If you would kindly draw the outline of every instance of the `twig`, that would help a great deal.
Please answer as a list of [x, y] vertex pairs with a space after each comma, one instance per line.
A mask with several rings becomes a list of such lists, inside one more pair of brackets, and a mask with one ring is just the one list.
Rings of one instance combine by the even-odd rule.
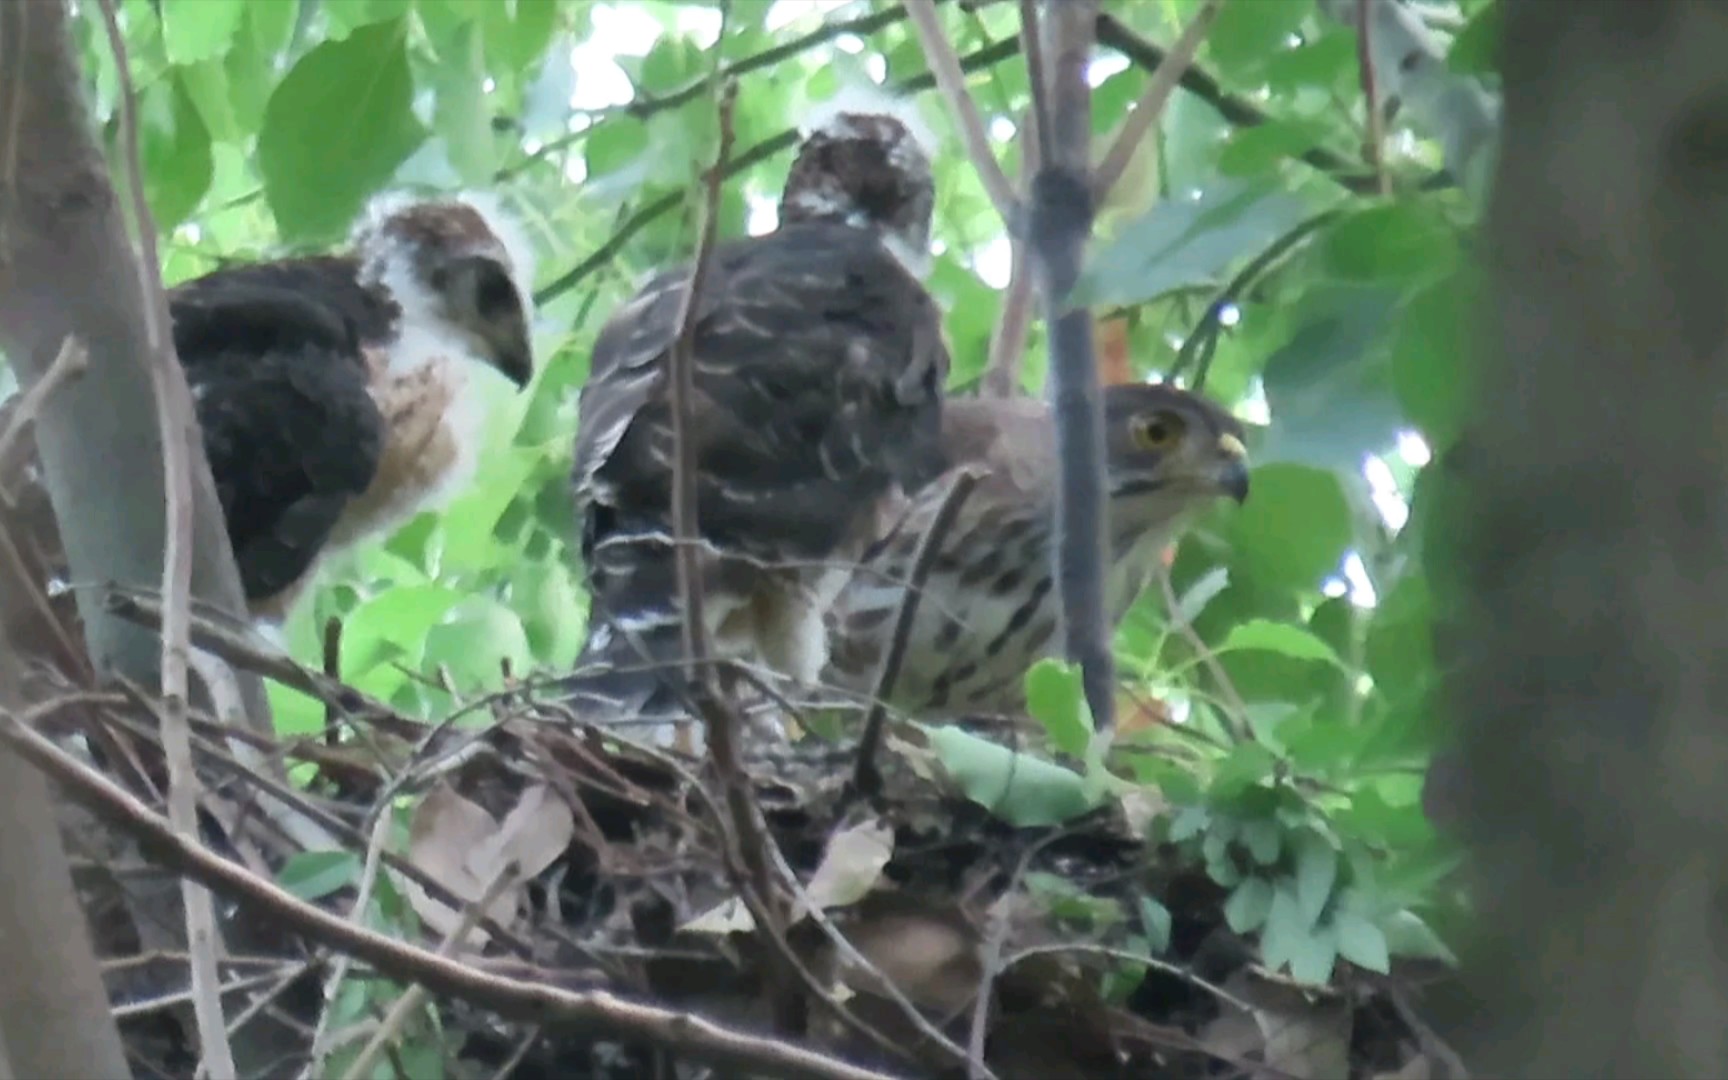
[[[386, 1046], [402, 1031], [411, 1015], [424, 1005], [429, 993], [423, 984], [415, 984], [395, 1001], [369, 1040], [344, 1074], [343, 1080], [359, 1080], [371, 1074], [374, 1065]], [[451, 957], [462, 948], [480, 918], [506, 889], [515, 885], [520, 877], [519, 866], [513, 859], [499, 870], [478, 899], [466, 906], [460, 918], [442, 940], [435, 954], [441, 958]]]
[[893, 1080], [886, 1074], [858, 1067], [794, 1044], [735, 1031], [692, 1013], [627, 1001], [603, 990], [574, 991], [484, 971], [356, 925], [306, 902], [178, 832], [173, 825], [130, 793], [39, 733], [16, 714], [0, 711], [0, 739], [92, 810], [138, 840], [168, 868], [193, 877], [283, 928], [364, 960], [387, 977], [424, 985], [435, 993], [471, 1002], [510, 1020], [632, 1037], [665, 1045], [702, 1062], [736, 1066], [797, 1080]]
[[[676, 210], [685, 203], [686, 193], [679, 189], [645, 204], [620, 225], [612, 235], [577, 266], [536, 292], [534, 299], [537, 304], [544, 304], [570, 290], [613, 260], [636, 234], [661, 217]], [[794, 129], [788, 129], [760, 143], [731, 160], [723, 178], [733, 176], [797, 144], [800, 134]], [[990, 66], [1016, 54], [1019, 47], [1016, 39], [1004, 39], [968, 54], [960, 60], [961, 71], [968, 72]], [[924, 73], [894, 84], [890, 89], [897, 96], [933, 87], [934, 76]]]
[[[1025, 237], [1010, 232], [1010, 276], [997, 321], [992, 333], [988, 360], [980, 381], [980, 394], [987, 397], [1014, 397], [1022, 394], [1021, 375], [1031, 321], [1034, 295], [1031, 263]], [[1036, 112], [1028, 107], [1022, 118], [1019, 139], [1021, 163], [1017, 180], [1023, 199], [1042, 162]]]
[[[1031, 132], [1022, 138], [1031, 140], [1036, 146], [1040, 167], [1054, 159], [1050, 142], [1052, 135], [1049, 96], [1049, 79], [1036, 0], [1019, 0], [1020, 38], [1027, 65], [1031, 102], [1030, 108], [1034, 120]], [[1027, 175], [1035, 177], [1037, 170], [1030, 170]]]
[[1356, 0], [1355, 22], [1357, 55], [1360, 81], [1366, 104], [1365, 158], [1374, 176], [1380, 195], [1390, 195], [1390, 179], [1386, 171], [1383, 158], [1384, 127], [1373, 60], [1371, 34], [1372, 30], [1371, 9], [1373, 0]]
[[[1256, 127], [1269, 123], [1273, 118], [1246, 100], [1230, 94], [1213, 77], [1198, 66], [1190, 64], [1180, 78], [1179, 85], [1207, 102], [1228, 122], [1238, 127]], [[1111, 15], [1099, 15], [1096, 26], [1097, 42], [1116, 50], [1143, 69], [1155, 71], [1165, 61], [1166, 53], [1161, 47], [1147, 40]], [[1322, 147], [1315, 147], [1296, 155], [1298, 159], [1329, 176], [1346, 189], [1359, 194], [1372, 194], [1378, 189], [1374, 177], [1363, 173], [1356, 162], [1343, 155]]]
[[1199, 657], [1203, 666], [1218, 684], [1220, 693], [1228, 704], [1231, 715], [1226, 715], [1226, 726], [1237, 741], [1245, 741], [1252, 738], [1252, 730], [1248, 720], [1248, 706], [1214, 652], [1182, 614], [1168, 568], [1161, 563], [1156, 574], [1171, 623]]
[[965, 86], [964, 72], [944, 33], [932, 0], [905, 0], [905, 4], [936, 85], [948, 105], [968, 155], [989, 198], [1004, 220], [1012, 223], [1019, 217], [1020, 203], [992, 150], [979, 112]]
[[[784, 62], [845, 35], [865, 36], [899, 23], [907, 17], [903, 7], [893, 6], [851, 19], [828, 22], [804, 35], [727, 64], [717, 72], [718, 78], [736, 80], [747, 74]], [[664, 94], [640, 97], [615, 109], [604, 110], [601, 115], [626, 117], [640, 122], [664, 111], [685, 105], [711, 91], [714, 75], [704, 75], [681, 88]], [[521, 162], [498, 170], [494, 175], [494, 182], [502, 182], [524, 171], [543, 158], [559, 151], [590, 135], [597, 125], [591, 125], [580, 131], [551, 140]], [[939, 5], [949, 0], [933, 0]]]
[[1203, 388], [1207, 372], [1216, 349], [1224, 312], [1292, 251], [1315, 232], [1340, 216], [1344, 210], [1333, 207], [1308, 218], [1274, 241], [1244, 265], [1210, 300], [1195, 328], [1184, 340], [1167, 374], [1167, 379], [1172, 381], [1194, 369], [1188, 385], [1197, 391]]
[[979, 479], [979, 473], [971, 469], [963, 469], [956, 474], [917, 548], [899, 604], [889, 644], [881, 663], [875, 689], [860, 737], [853, 777], [854, 789], [868, 796], [873, 796], [881, 790], [881, 779], [875, 760], [888, 713], [887, 703], [897, 682], [926, 582], [941, 551], [941, 547], [966, 500]]
[[[133, 254], [144, 319], [163, 458], [166, 524], [162, 580], [164, 611], [161, 662], [161, 720], [168, 779], [168, 806], [171, 822], [187, 839], [197, 835], [198, 779], [191, 751], [190, 723], [187, 716], [189, 639], [188, 610], [191, 584], [193, 507], [188, 449], [191, 430], [190, 403], [175, 382], [173, 347], [166, 333], [166, 301], [158, 267], [154, 225], [144, 190], [137, 129], [135, 90], [113, 0], [99, 1], [119, 80], [120, 130], [139, 248]], [[190, 880], [182, 880], [193, 998], [203, 1064], [214, 1080], [232, 1080], [237, 1074], [223, 1012], [217, 956], [223, 949], [210, 891]]]
[[[324, 675], [334, 683], [341, 683], [341, 642], [344, 624], [339, 616], [331, 616], [324, 625], [322, 639], [322, 666]], [[325, 702], [325, 726], [324, 737], [327, 745], [335, 746], [338, 742], [339, 711], [333, 702]]]
[[40, 410], [41, 406], [58, 387], [84, 372], [88, 365], [88, 350], [75, 338], [68, 335], [50, 366], [41, 377], [20, 393], [9, 419], [4, 428], [0, 428], [0, 461], [5, 460], [16, 441]]
[[1217, 17], [1224, 0], [1206, 0], [1182, 32], [1152, 74], [1146, 87], [1092, 177], [1093, 198], [1100, 204], [1126, 171], [1141, 142], [1158, 122], [1174, 89], [1194, 58], [1207, 32]]
[[678, 588], [683, 609], [683, 640], [686, 664], [684, 674], [687, 682], [708, 681], [708, 645], [703, 617], [697, 499], [697, 462], [690, 428], [695, 396], [695, 339], [702, 297], [717, 236], [721, 180], [732, 150], [737, 83], [725, 82], [720, 94], [718, 147], [715, 163], [705, 174], [701, 226], [688, 282], [681, 297], [677, 317], [678, 332], [669, 355], [669, 408], [673, 452], [671, 506]]
[[1255, 1010], [1236, 996], [1180, 966], [1148, 955], [1100, 945], [1085, 943], [1063, 943], [1027, 947], [1015, 953], [1004, 961], [1000, 970], [1006, 970], [1024, 960], [1043, 955], [1082, 954], [1101, 956], [1123, 962], [1137, 964], [1174, 976], [1210, 993], [1220, 1000], [1253, 1015]]

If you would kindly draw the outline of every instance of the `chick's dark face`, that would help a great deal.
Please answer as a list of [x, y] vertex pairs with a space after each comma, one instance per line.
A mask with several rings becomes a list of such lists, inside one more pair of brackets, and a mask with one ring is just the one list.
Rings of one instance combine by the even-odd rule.
[[1105, 387], [1106, 454], [1111, 498], [1130, 498], [1158, 493], [1168, 496], [1191, 496], [1197, 500], [1224, 495], [1241, 504], [1249, 495], [1249, 469], [1242, 424], [1209, 400], [1173, 387], [1147, 384], [1127, 384]]

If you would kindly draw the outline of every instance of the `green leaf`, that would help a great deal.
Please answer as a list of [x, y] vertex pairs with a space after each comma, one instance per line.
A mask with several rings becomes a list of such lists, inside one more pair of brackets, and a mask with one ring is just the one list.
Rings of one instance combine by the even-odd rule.
[[1289, 40], [1313, 9], [1312, 0], [1281, 0], [1276, 3], [1227, 4], [1222, 7], [1206, 39], [1206, 49], [1217, 64], [1242, 78], [1263, 71], [1270, 57], [1289, 48]]
[[1183, 593], [1178, 603], [1177, 613], [1181, 621], [1192, 624], [1214, 598], [1229, 585], [1229, 569], [1224, 566], [1215, 566], [1197, 579]]
[[1218, 155], [1218, 168], [1227, 175], [1249, 177], [1269, 172], [1287, 159], [1296, 157], [1326, 141], [1330, 126], [1319, 120], [1276, 119], [1264, 124], [1236, 129]]
[[1294, 841], [1296, 896], [1303, 917], [1310, 928], [1317, 924], [1337, 879], [1339, 856], [1337, 850], [1326, 839], [1310, 831], [1304, 830], [1296, 834]]
[[1382, 974], [1390, 974], [1390, 960], [1387, 937], [1380, 927], [1365, 917], [1352, 912], [1339, 911], [1332, 922], [1336, 932], [1338, 954], [1345, 959], [1362, 968]]
[[1401, 293], [1393, 288], [1349, 285], [1313, 289], [1303, 300], [1300, 325], [1290, 339], [1268, 359], [1261, 377], [1273, 422], [1254, 454], [1259, 463], [1294, 462], [1355, 471], [1364, 455], [1391, 446], [1404, 419], [1392, 391], [1387, 331]]
[[293, 28], [298, 15], [299, 4], [283, 2], [263, 3], [240, 3], [245, 13], [244, 19], [252, 46], [263, 56], [272, 58], [287, 46], [292, 36]]
[[468, 22], [458, 27], [440, 50], [440, 63], [433, 73], [434, 102], [433, 125], [443, 138], [449, 161], [465, 185], [477, 185], [488, 181], [497, 167], [494, 136], [491, 127], [492, 111], [483, 89], [486, 73], [485, 52], [478, 23]]
[[340, 654], [341, 671], [345, 679], [353, 680], [379, 664], [404, 655], [416, 657], [420, 654], [427, 632], [452, 608], [464, 598], [461, 592], [440, 584], [395, 586], [356, 606], [344, 622]]
[[1256, 863], [1266, 867], [1277, 863], [1282, 850], [1282, 831], [1277, 821], [1269, 819], [1260, 819], [1245, 823], [1241, 832], [1241, 841], [1249, 850]]
[[1233, 549], [1232, 573], [1268, 587], [1313, 588], [1337, 567], [1352, 537], [1350, 510], [1338, 477], [1331, 471], [1290, 464], [1276, 464], [1254, 468], [1248, 502], [1231, 515], [1227, 525]]
[[1399, 314], [1394, 329], [1391, 356], [1392, 385], [1403, 414], [1420, 429], [1433, 450], [1440, 453], [1454, 442], [1473, 401], [1472, 370], [1468, 361], [1477, 308], [1473, 273], [1461, 266], [1454, 274], [1415, 293]]
[[1076, 306], [1142, 303], [1181, 286], [1217, 283], [1231, 263], [1259, 252], [1310, 216], [1309, 203], [1276, 184], [1225, 180], [1207, 188], [1197, 200], [1183, 197], [1162, 202], [1122, 228], [1115, 238], [1092, 258], [1070, 298]]
[[311, 697], [271, 680], [266, 680], [265, 684], [275, 730], [278, 735], [288, 737], [317, 733], [323, 729], [325, 722], [325, 708], [322, 703]]
[[514, 672], [521, 673], [532, 667], [533, 657], [521, 619], [512, 609], [488, 597], [473, 595], [451, 609], [445, 620], [426, 632], [424, 658], [427, 664], [441, 664], [448, 669], [457, 689], [475, 689], [493, 686], [501, 679], [502, 663], [508, 660]]
[[1164, 954], [1169, 948], [1172, 926], [1172, 915], [1163, 904], [1149, 896], [1141, 896], [1140, 901], [1140, 910], [1143, 927], [1147, 936], [1150, 955], [1155, 957]]
[[1054, 744], [1063, 752], [1083, 758], [1092, 736], [1090, 714], [1084, 699], [1081, 670], [1078, 665], [1052, 658], [1042, 658], [1028, 671], [1024, 680], [1029, 714], [1042, 724]]
[[1237, 798], [1249, 788], [1270, 777], [1276, 764], [1275, 759], [1269, 750], [1257, 743], [1244, 742], [1236, 745], [1219, 764], [1214, 774], [1209, 794], [1214, 803], [1228, 802]]
[[246, 6], [244, 0], [160, 0], [164, 48], [169, 61], [176, 64], [188, 64], [220, 56], [232, 41]]
[[1447, 56], [1447, 65], [1453, 72], [1469, 75], [1491, 74], [1497, 71], [1500, 42], [1503, 32], [1503, 2], [1493, 2], [1485, 5], [1473, 15], [1454, 39]]
[[178, 73], [157, 83], [142, 95], [139, 113], [140, 155], [142, 159], [146, 196], [158, 229], [166, 233], [187, 218], [199, 205], [210, 186], [214, 173], [210, 133]]
[[1223, 909], [1226, 920], [1231, 929], [1240, 934], [1247, 934], [1256, 931], [1266, 922], [1271, 910], [1274, 894], [1273, 886], [1265, 877], [1252, 876], [1247, 878], [1234, 890], [1226, 901]]
[[1458, 962], [1456, 956], [1420, 917], [1409, 911], [1398, 911], [1382, 920], [1379, 925], [1385, 935], [1391, 955], [1415, 959], [1435, 959], [1456, 967]]
[[1263, 619], [1256, 619], [1235, 626], [1217, 651], [1222, 652], [1239, 649], [1254, 649], [1272, 651], [1295, 659], [1319, 661], [1343, 667], [1343, 662], [1328, 644], [1305, 628]]
[[1291, 976], [1299, 982], [1322, 986], [1329, 984], [1338, 954], [1338, 945], [1336, 935], [1330, 924], [1316, 927], [1301, 935], [1293, 942], [1289, 965]]
[[1171, 821], [1167, 837], [1170, 843], [1180, 843], [1199, 835], [1210, 821], [1210, 813], [1204, 806], [1187, 806], [1180, 810]]
[[236, 116], [226, 74], [222, 65], [218, 61], [210, 60], [180, 67], [177, 73], [213, 140], [225, 142], [236, 141], [251, 133], [243, 130]]
[[1275, 884], [1272, 898], [1260, 937], [1262, 964], [1274, 971], [1288, 963], [1301, 945], [1309, 936], [1310, 922], [1303, 917], [1300, 905], [1295, 895], [1293, 882], [1287, 878], [1281, 878]]
[[426, 131], [411, 109], [413, 90], [406, 50], [406, 23], [394, 21], [365, 26], [341, 41], [323, 43], [303, 56], [281, 81], [267, 104], [258, 142], [258, 162], [270, 207], [285, 238], [299, 240], [329, 239], [339, 235], [358, 213], [367, 197], [381, 187], [426, 138]]
[[925, 727], [931, 745], [949, 776], [966, 796], [989, 810], [996, 816], [1017, 827], [1034, 827], [1060, 824], [1093, 810], [1098, 802], [1087, 797], [1084, 778], [1074, 771], [1007, 748], [954, 727]]
[[1371, 283], [1395, 283], [1432, 278], [1456, 262], [1460, 255], [1460, 233], [1442, 213], [1439, 200], [1431, 197], [1409, 197], [1386, 203], [1371, 205], [1347, 214], [1329, 228], [1320, 244], [1326, 269], [1339, 277]]
[[301, 899], [310, 902], [329, 895], [357, 881], [361, 863], [356, 853], [345, 850], [296, 852], [287, 859], [277, 875], [277, 880], [282, 888]]
[[362, 28], [403, 18], [413, 9], [413, 0], [320, 0], [320, 6], [328, 20], [331, 38], [337, 40], [351, 36], [354, 32]]

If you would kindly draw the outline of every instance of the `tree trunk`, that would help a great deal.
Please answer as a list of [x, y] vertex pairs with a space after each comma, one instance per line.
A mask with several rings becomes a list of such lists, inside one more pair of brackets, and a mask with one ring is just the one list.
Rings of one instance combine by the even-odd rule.
[[1492, 280], [1475, 426], [1458, 452], [1461, 512], [1446, 521], [1466, 586], [1460, 666], [1450, 690], [1465, 742], [1465, 827], [1478, 859], [1482, 937], [1466, 953], [1481, 1013], [1470, 1023], [1475, 1065], [1484, 1075], [1722, 1077], [1728, 1055], [1728, 537], [1728, 18], [1717, 5], [1676, 0], [1583, 4], [1506, 0], [1503, 150], [1486, 230]]
[[[88, 346], [89, 368], [82, 378], [56, 389], [37, 414], [34, 435], [72, 580], [91, 658], [98, 672], [122, 674], [148, 686], [156, 683], [160, 646], [157, 636], [105, 613], [101, 585], [110, 582], [147, 590], [160, 588], [166, 525], [162, 444], [155, 414], [144, 315], [145, 304], [124, 223], [104, 160], [92, 139], [67, 32], [65, 0], [35, 0], [26, 4], [0, 4], [0, 29], [8, 70], [0, 82], [0, 116], [10, 119], [12, 146], [0, 146], [0, 162], [11, 166], [0, 178], [0, 345], [26, 387], [43, 375], [70, 334]], [[238, 615], [246, 611], [213, 485], [196, 430], [174, 433], [190, 442], [194, 504], [192, 595], [200, 604]], [[262, 726], [269, 718], [261, 681], [242, 674], [242, 690], [252, 720]], [[32, 601], [6, 592], [0, 603], [11, 615]]]

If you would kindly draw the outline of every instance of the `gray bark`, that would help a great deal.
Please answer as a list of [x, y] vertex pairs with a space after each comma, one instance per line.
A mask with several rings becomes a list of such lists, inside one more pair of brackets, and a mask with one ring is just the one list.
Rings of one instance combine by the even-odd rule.
[[1670, 0], [1585, 4], [1508, 0], [1504, 17], [1504, 140], [1487, 227], [1491, 301], [1474, 428], [1459, 446], [1456, 464], [1462, 510], [1446, 521], [1466, 587], [1453, 704], [1464, 738], [1463, 814], [1479, 872], [1481, 937], [1465, 955], [1477, 1005], [1466, 1056], [1483, 1075], [1720, 1077], [1728, 1066], [1728, 798], [1728, 257], [1728, 17], [1714, 4]]
[[[166, 525], [162, 445], [154, 410], [141, 290], [118, 202], [102, 156], [93, 141], [70, 46], [63, 0], [3, 5], [7, 64], [19, 65], [0, 79], [0, 117], [12, 118], [15, 146], [0, 149], [0, 163], [11, 162], [10, 174], [0, 175], [0, 345], [26, 386], [44, 374], [69, 334], [89, 347], [89, 371], [50, 396], [35, 421], [35, 440], [73, 582], [91, 658], [98, 670], [155, 685], [161, 648], [157, 636], [105, 613], [101, 585], [111, 582], [151, 591], [160, 587]], [[211, 479], [195, 429], [174, 434], [191, 444], [194, 508], [192, 594], [199, 603], [234, 614], [246, 611]], [[266, 727], [269, 716], [261, 682], [246, 676], [241, 684], [252, 721]], [[0, 606], [13, 613], [29, 600], [0, 593]]]

